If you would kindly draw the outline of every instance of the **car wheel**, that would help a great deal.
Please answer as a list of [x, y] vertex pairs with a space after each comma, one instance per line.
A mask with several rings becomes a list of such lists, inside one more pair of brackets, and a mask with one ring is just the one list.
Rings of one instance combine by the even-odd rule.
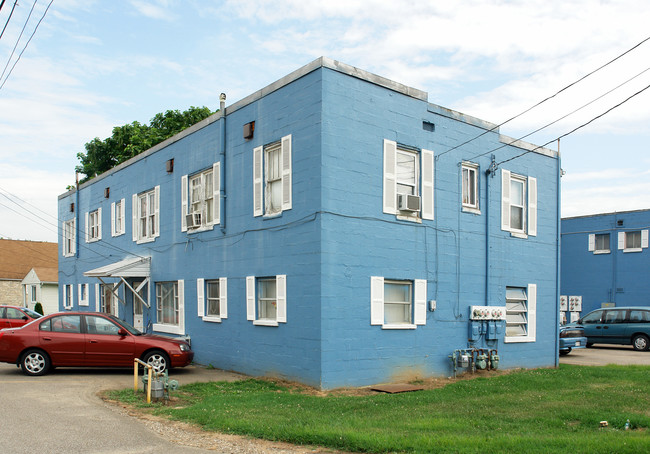
[[587, 348], [591, 348], [593, 345], [593, 343], [587, 342], [586, 345]]
[[633, 337], [632, 342], [633, 347], [635, 350], [642, 351], [648, 350], [650, 343], [648, 336], [641, 334], [640, 334]]
[[47, 354], [40, 350], [29, 350], [21, 357], [21, 370], [27, 375], [34, 376], [38, 376], [46, 374], [50, 368], [51, 363]]
[[559, 351], [560, 356], [564, 356], [569, 354], [572, 350], [571, 348], [567, 348], [567, 349]]
[[162, 373], [169, 368], [170, 362], [167, 354], [161, 351], [156, 350], [147, 353], [144, 357], [143, 361], [149, 365], [151, 365], [153, 369], [153, 372]]

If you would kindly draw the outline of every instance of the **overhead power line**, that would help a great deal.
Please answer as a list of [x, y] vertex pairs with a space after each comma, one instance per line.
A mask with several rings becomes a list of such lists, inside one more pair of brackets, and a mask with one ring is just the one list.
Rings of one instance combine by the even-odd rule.
[[498, 147], [472, 157], [468, 160], [473, 160], [475, 159], [497, 151], [514, 143], [520, 140], [522, 140], [557, 123], [562, 120], [585, 108], [623, 86], [644, 74], [650, 70], [650, 66], [644, 70], [613, 88], [604, 93], [570, 112], [547, 124], [533, 131]]
[[563, 92], [604, 68], [613, 63], [634, 50], [646, 42], [650, 40], [650, 36], [611, 60], [561, 89], [552, 95], [549, 96], [540, 101], [518, 114], [470, 139], [443, 152], [438, 155], [438, 158], [473, 141], [497, 129], [515, 119], [525, 114], [549, 100], [552, 99]]
[[502, 164], [513, 160], [535, 151], [561, 139], [567, 136], [588, 125], [594, 121], [602, 117], [625, 103], [650, 88], [650, 84], [614, 106], [583, 124], [564, 134], [556, 138], [549, 141], [544, 144], [520, 154], [502, 161], [496, 163], [497, 166]]
[[[3, 28], [2, 32], [0, 32], [0, 39], [1, 39], [7, 27], [10, 20], [17, 5], [18, 1], [19, 0], [15, 0], [14, 4], [12, 8], [8, 18]], [[3, 4], [4, 6], [4, 0], [3, 1], [2, 5], [0, 5], [0, 10]]]
[[[9, 72], [5, 78], [0, 86], [0, 89], [2, 89], [20, 59], [34, 36], [41, 23], [45, 17], [48, 11], [54, 0], [51, 0], [49, 3], [40, 19], [36, 25], [32, 33], [18, 57], [12, 66]], [[2, 75], [4, 75], [6, 68], [9, 63], [17, 45], [18, 40], [3, 72]], [[30, 12], [30, 16], [37, 2], [35, 1], [31, 11]], [[20, 35], [21, 37], [24, 30], [24, 26], [22, 30]], [[29, 15], [25, 25], [26, 26], [29, 19]], [[2, 77], [0, 75], [0, 80]]]

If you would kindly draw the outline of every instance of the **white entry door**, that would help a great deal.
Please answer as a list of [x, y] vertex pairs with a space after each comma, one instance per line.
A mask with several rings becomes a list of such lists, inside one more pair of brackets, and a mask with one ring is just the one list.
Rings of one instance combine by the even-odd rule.
[[[140, 331], [144, 331], [143, 318], [143, 305], [142, 301], [138, 297], [134, 295], [133, 298], [133, 326]], [[138, 293], [141, 298], [145, 299], [145, 294], [146, 284]], [[136, 289], [141, 285], [141, 282], [134, 282], [133, 288]]]

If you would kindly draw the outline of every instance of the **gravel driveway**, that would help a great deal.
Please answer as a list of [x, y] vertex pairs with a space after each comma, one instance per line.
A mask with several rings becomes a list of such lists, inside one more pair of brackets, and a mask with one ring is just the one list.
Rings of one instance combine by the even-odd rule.
[[650, 351], [636, 351], [630, 346], [602, 344], [594, 344], [591, 348], [577, 349], [572, 350], [568, 355], [560, 357], [560, 363], [591, 366], [602, 366], [610, 364], [627, 365], [650, 365]]
[[[2, 405], [2, 415], [0, 425], [0, 438], [2, 442], [2, 452], [20, 454], [35, 453], [182, 453], [205, 453], [209, 452], [232, 453], [304, 453], [327, 452], [285, 444], [249, 439], [242, 437], [204, 432], [190, 426], [152, 417], [135, 418], [130, 415], [127, 409], [106, 403], [97, 396], [103, 390], [133, 387], [133, 374], [127, 370], [87, 369], [57, 369], [44, 377], [27, 377], [14, 365], [0, 363], [0, 401]], [[240, 380], [240, 375], [212, 369], [192, 366], [172, 371], [170, 377], [178, 380], [181, 385], [199, 381]]]

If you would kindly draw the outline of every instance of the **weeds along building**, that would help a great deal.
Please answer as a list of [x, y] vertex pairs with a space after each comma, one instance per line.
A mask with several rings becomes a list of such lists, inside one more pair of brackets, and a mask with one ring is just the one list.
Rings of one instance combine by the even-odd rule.
[[[646, 209], [566, 218], [562, 219], [561, 292], [563, 309], [569, 314], [575, 312], [574, 319], [591, 311], [603, 307], [628, 306], [650, 306], [650, 283], [647, 278], [650, 267], [650, 249], [648, 249], [648, 234], [650, 227], [650, 210]], [[566, 318], [571, 321], [570, 315]]]
[[453, 370], [450, 354], [472, 348], [498, 351], [500, 368], [552, 366], [557, 364], [558, 304], [559, 158], [556, 152], [501, 136], [496, 125], [429, 103], [426, 93], [327, 58], [320, 58], [59, 198], [61, 308], [109, 311], [147, 331], [189, 337], [198, 363], [255, 375], [274, 375], [324, 388], [364, 385], [427, 376], [449, 376]]

